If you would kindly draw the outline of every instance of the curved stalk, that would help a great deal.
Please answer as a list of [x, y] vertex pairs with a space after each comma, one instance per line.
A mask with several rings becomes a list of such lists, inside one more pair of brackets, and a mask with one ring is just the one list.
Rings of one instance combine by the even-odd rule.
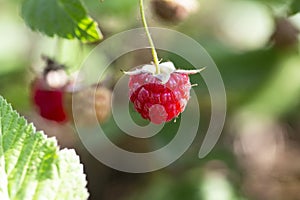
[[148, 26], [146, 20], [144, 9], [143, 0], [140, 0], [140, 12], [142, 20], [143, 25], [145, 29], [146, 34], [149, 41], [149, 43], [151, 47], [152, 54], [154, 63], [156, 68], [156, 74], [159, 74], [160, 72], [159, 61], [155, 47], [149, 31]]

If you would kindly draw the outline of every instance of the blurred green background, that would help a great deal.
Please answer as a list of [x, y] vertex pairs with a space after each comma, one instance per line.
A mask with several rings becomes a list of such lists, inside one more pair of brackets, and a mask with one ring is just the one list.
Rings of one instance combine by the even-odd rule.
[[[150, 5], [150, 1], [145, 1], [148, 25], [169, 28], [184, 33], [196, 40], [203, 46], [215, 61], [222, 76], [226, 89], [228, 104], [226, 124], [219, 142], [212, 152], [205, 159], [198, 159], [197, 154], [210, 120], [210, 98], [203, 80], [198, 77], [192, 77], [192, 83], [200, 83], [196, 90], [200, 102], [201, 118], [199, 133], [193, 144], [183, 156], [169, 167], [155, 172], [143, 174], [129, 174], [113, 170], [103, 165], [93, 158], [82, 146], [70, 124], [62, 125], [47, 121], [39, 117], [30, 102], [30, 83], [37, 73], [43, 70], [44, 64], [40, 58], [41, 54], [47, 55], [70, 67], [70, 72], [79, 67], [85, 56], [96, 44], [82, 46], [76, 41], [59, 40], [31, 31], [20, 17], [20, 0], [0, 0], [0, 93], [17, 110], [50, 136], [56, 136], [61, 147], [75, 148], [80, 155], [87, 175], [90, 199], [101, 199], [140, 200], [145, 199], [166, 200], [227, 200], [244, 199], [265, 200], [300, 199], [300, 69], [299, 40], [300, 17], [297, 13], [300, 6], [297, 0], [198, 0], [199, 7], [196, 11], [189, 13], [188, 17], [179, 22], [168, 22], [157, 16]], [[87, 1], [83, 1], [93, 19], [97, 20], [105, 38], [132, 28], [141, 27], [137, 0], [121, 0]], [[176, 130], [178, 123], [170, 122], [157, 137], [145, 140], [125, 137], [110, 119], [104, 125], [113, 141], [121, 147], [138, 152], [144, 152], [167, 143], [174, 137], [172, 130]], [[150, 50], [141, 50], [121, 57], [112, 66], [110, 72], [118, 78], [121, 69], [141, 63], [149, 63], [151, 59]], [[159, 51], [159, 56], [171, 60], [179, 67], [186, 63], [180, 57], [167, 52]], [[132, 115], [138, 123], [145, 123], [133, 110]]]

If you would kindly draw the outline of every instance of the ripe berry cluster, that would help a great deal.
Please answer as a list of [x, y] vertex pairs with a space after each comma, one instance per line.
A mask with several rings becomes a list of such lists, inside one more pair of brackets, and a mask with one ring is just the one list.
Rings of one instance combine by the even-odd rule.
[[[78, 119], [77, 122], [84, 124], [94, 121], [96, 121], [91, 119], [96, 116], [93, 114], [96, 113], [97, 121], [102, 122], [106, 120], [110, 113], [110, 107], [111, 91], [104, 87], [105, 86], [97, 85], [87, 87], [74, 91], [72, 80], [66, 73], [64, 66], [59, 64], [50, 58], [45, 58], [47, 62], [47, 65], [44, 70], [42, 76], [38, 76], [32, 81], [31, 90], [32, 100], [37, 111], [43, 118], [61, 123], [64, 123], [69, 121], [73, 122], [73, 115], [76, 114]], [[73, 97], [77, 102], [81, 102], [80, 105], [72, 105]]]

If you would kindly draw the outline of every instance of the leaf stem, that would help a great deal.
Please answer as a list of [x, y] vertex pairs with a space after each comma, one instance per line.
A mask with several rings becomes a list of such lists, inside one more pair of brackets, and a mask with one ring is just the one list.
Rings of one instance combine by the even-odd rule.
[[156, 74], [159, 74], [160, 72], [159, 61], [155, 47], [149, 31], [148, 26], [146, 20], [144, 9], [143, 0], [140, 0], [140, 12], [142, 20], [143, 25], [145, 29], [146, 34], [148, 38], [150, 46], [151, 46], [151, 48], [153, 59], [156, 69]]

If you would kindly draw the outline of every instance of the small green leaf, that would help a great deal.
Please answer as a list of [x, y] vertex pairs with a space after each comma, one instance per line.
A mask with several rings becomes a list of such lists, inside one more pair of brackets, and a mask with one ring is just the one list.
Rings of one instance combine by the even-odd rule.
[[87, 14], [87, 13], [80, 0], [23, 0], [21, 11], [21, 15], [27, 24], [31, 29], [35, 31], [39, 31], [51, 37], [55, 35], [64, 38], [68, 39], [72, 39], [76, 38], [85, 43], [90, 42], [96, 42], [102, 39], [103, 37], [97, 23], [91, 18]]
[[85, 176], [83, 173], [83, 167], [80, 163], [79, 158], [73, 150], [58, 150], [57, 143], [54, 138], [47, 138], [45, 134], [41, 132], [36, 132], [35, 128], [32, 124], [28, 124], [24, 118], [20, 117], [18, 113], [0, 96], [0, 185], [0, 199], [6, 200], [15, 199], [40, 199], [51, 200], [58, 199], [69, 200], [78, 199], [87, 199], [88, 195]]

